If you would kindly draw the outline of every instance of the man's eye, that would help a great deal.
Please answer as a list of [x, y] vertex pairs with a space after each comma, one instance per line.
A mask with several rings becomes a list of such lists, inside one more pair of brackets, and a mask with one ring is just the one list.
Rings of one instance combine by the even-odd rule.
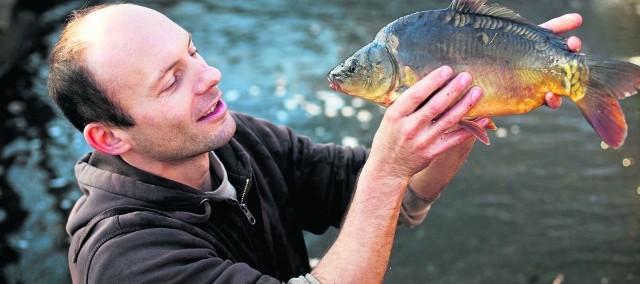
[[190, 56], [195, 57], [197, 54], [198, 50], [196, 49], [195, 49], [191, 52]]
[[177, 84], [178, 80], [177, 76], [174, 76], [174, 78], [170, 85], [169, 85], [165, 88], [163, 92], [166, 92], [172, 90]]

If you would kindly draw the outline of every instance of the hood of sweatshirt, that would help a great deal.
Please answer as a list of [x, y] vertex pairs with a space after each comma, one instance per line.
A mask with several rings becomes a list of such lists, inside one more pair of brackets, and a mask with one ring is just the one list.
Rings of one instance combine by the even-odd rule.
[[[118, 156], [112, 156], [93, 151], [87, 154], [79, 160], [75, 166], [75, 174], [83, 195], [75, 204], [70, 214], [65, 230], [71, 235], [89, 223], [91, 219], [99, 214], [115, 207], [141, 207], [153, 210], [160, 210], [173, 217], [189, 223], [198, 223], [206, 221], [210, 216], [209, 200], [222, 199], [216, 191], [201, 191], [181, 183], [154, 175], [131, 166]], [[216, 151], [216, 155], [235, 161], [232, 165], [225, 164], [229, 180], [235, 188], [243, 188], [246, 178], [251, 176], [248, 158], [242, 151], [233, 151], [234, 146], [233, 139], [229, 144]], [[213, 153], [211, 159], [212, 163], [217, 161]]]

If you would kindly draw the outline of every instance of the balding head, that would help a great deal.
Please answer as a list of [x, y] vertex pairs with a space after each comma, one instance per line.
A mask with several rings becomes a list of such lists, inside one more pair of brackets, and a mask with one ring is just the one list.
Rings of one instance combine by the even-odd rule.
[[[126, 127], [134, 125], [134, 119], [120, 107], [120, 102], [114, 97], [113, 86], [117, 84], [120, 89], [141, 84], [150, 84], [151, 82], [134, 82], [126, 80], [136, 77], [150, 77], [142, 73], [162, 67], [152, 65], [157, 63], [159, 54], [155, 54], [153, 48], [169, 41], [183, 40], [170, 35], [189, 35], [186, 31], [161, 13], [145, 7], [131, 4], [107, 4], [76, 11], [72, 15], [70, 20], [63, 30], [59, 41], [54, 47], [51, 53], [48, 85], [50, 95], [73, 125], [81, 131], [89, 122], [102, 122], [109, 125]], [[186, 39], [184, 45], [189, 45]]]
[[[86, 65], [92, 73], [96, 75], [99, 84], [109, 90], [109, 86], [117, 82], [119, 86], [123, 84], [123, 78], [129, 77], [134, 73], [146, 72], [150, 66], [142, 66], [141, 61], [153, 60], [146, 55], [154, 52], [154, 47], [163, 44], [168, 40], [175, 40], [171, 38], [166, 38], [166, 33], [170, 31], [179, 30], [187, 34], [182, 28], [161, 13], [145, 7], [129, 4], [122, 4], [107, 7], [93, 12], [85, 16], [77, 27], [75, 33], [78, 39], [85, 42], [84, 58]], [[112, 71], [122, 67], [122, 64], [137, 62], [127, 67], [126, 75], [107, 71]], [[189, 43], [185, 42], [185, 46]]]
[[[110, 88], [115, 82], [119, 83], [124, 79], [111, 76], [120, 74], [110, 74], [104, 71], [122, 67], [126, 63], [130, 63], [141, 55], [135, 54], [144, 48], [139, 45], [152, 40], [157, 40], [161, 38], [158, 33], [164, 29], [171, 28], [176, 29], [177, 25], [157, 11], [140, 6], [129, 4], [107, 4], [79, 10], [73, 12], [50, 56], [48, 86], [51, 97], [74, 126], [81, 131], [89, 122], [101, 122], [109, 125], [125, 127], [134, 125], [134, 119], [122, 109], [110, 93]], [[133, 63], [127, 73], [140, 72]], [[149, 24], [159, 25], [157, 29], [149, 29]]]
[[97, 83], [85, 60], [86, 48], [90, 43], [87, 39], [89, 28], [81, 26], [85, 20], [92, 18], [93, 14], [128, 4], [107, 4], [78, 10], [72, 13], [68, 22], [64, 27], [58, 42], [54, 46], [50, 54], [48, 82], [49, 95], [59, 107], [63, 113], [78, 130], [82, 131], [85, 125], [91, 122], [102, 122], [106, 124], [125, 127], [134, 125], [133, 119], [125, 113], [113, 102], [109, 99], [104, 88]]

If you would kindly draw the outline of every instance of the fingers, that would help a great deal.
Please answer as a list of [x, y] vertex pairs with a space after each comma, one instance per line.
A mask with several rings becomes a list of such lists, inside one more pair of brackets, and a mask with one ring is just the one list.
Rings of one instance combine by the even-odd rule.
[[413, 113], [420, 104], [422, 103], [439, 88], [450, 79], [454, 71], [446, 65], [435, 70], [417, 82], [406, 91], [389, 107], [388, 111], [395, 113], [400, 116], [407, 116]]
[[[420, 134], [418, 139], [426, 143], [430, 144], [429, 150], [429, 156], [434, 157], [445, 151], [450, 149], [455, 146], [470, 138], [474, 134], [464, 129], [460, 129], [449, 133], [449, 129], [458, 124], [475, 104], [479, 101], [482, 95], [482, 90], [478, 87], [473, 87], [466, 95], [452, 106]], [[435, 96], [445, 96], [444, 89]], [[430, 101], [422, 108], [429, 108], [432, 101]], [[455, 78], [450, 85], [459, 79]], [[437, 99], [435, 97], [431, 100]]]
[[556, 109], [560, 107], [562, 102], [562, 101], [561, 97], [556, 95], [551, 92], [548, 92], [545, 96], [545, 102], [548, 107], [552, 109]]
[[[385, 168], [391, 174], [399, 176], [410, 176], [423, 169], [438, 155], [471, 138], [472, 133], [463, 129], [452, 131], [453, 126], [456, 126], [481, 98], [482, 92], [479, 87], [472, 88], [465, 95], [461, 96], [472, 82], [472, 76], [464, 71], [451, 80], [453, 70], [446, 66], [437, 69], [416, 83], [399, 97], [387, 110], [373, 141], [370, 160], [377, 157], [384, 157], [383, 164], [389, 161], [399, 161], [392, 167]], [[489, 119], [482, 123], [490, 123]]]
[[567, 45], [571, 51], [576, 52], [580, 51], [581, 47], [581, 41], [578, 37], [572, 36], [567, 39]]
[[[573, 13], [571, 14], [566, 14], [562, 16], [552, 19], [540, 25], [541, 27], [546, 28], [557, 34], [561, 34], [562, 33], [574, 30], [581, 26], [582, 22], [582, 18], [580, 14]], [[578, 52], [581, 48], [581, 40], [577, 37], [573, 36], [567, 39], [567, 45], [572, 52]]]
[[[402, 114], [402, 127], [405, 137], [417, 141], [417, 149], [423, 149], [428, 152], [427, 156], [432, 157], [450, 148], [469, 138], [471, 134], [465, 131], [449, 131], [457, 125], [481, 98], [482, 90], [478, 87], [471, 88], [464, 97], [460, 97], [472, 82], [471, 74], [463, 71], [438, 91], [450, 76], [451, 68], [444, 67], [438, 69], [419, 81], [399, 97], [393, 105], [389, 107], [388, 112], [397, 104], [401, 104], [400, 108], [393, 110]], [[432, 95], [427, 102], [420, 106], [429, 95]], [[397, 116], [389, 119], [394, 120], [401, 118]]]
[[434, 143], [430, 149], [431, 155], [436, 156], [447, 151], [456, 146], [473, 137], [472, 133], [462, 128], [446, 134], [445, 134], [438, 143]]
[[[576, 13], [566, 14], [562, 16], [552, 19], [540, 25], [541, 27], [546, 28], [557, 34], [559, 34], [577, 29], [579, 27], [582, 25], [582, 19], [581, 15]], [[570, 50], [577, 53], [581, 48], [581, 41], [578, 37], [572, 36], [567, 40], [567, 44]]]
[[490, 129], [496, 126], [495, 125], [491, 119], [486, 117], [480, 117], [476, 119], [475, 118], [474, 122], [479, 125], [486, 128], [487, 129], [492, 130], [496, 130], [494, 129]]
[[540, 25], [542, 27], [548, 29], [557, 34], [560, 34], [569, 31], [573, 30], [581, 26], [582, 22], [582, 18], [580, 14], [574, 13], [566, 14], [562, 16], [552, 19]]
[[[426, 104], [424, 110], [427, 119], [432, 120], [436, 117], [438, 118], [429, 129], [428, 131], [435, 135], [438, 132], [445, 132], [458, 124], [477, 102], [482, 95], [482, 90], [478, 87], [474, 87], [459, 101], [448, 110], [446, 112], [442, 113], [453, 102], [448, 97], [454, 96], [455, 100], [458, 96], [458, 94], [462, 92], [466, 86], [466, 85], [460, 85], [461, 90], [452, 90], [456, 93], [455, 96], [447, 92], [445, 97], [439, 93], [438, 95], [445, 98], [441, 103], [434, 101], [433, 105]], [[431, 112], [435, 113], [434, 117]], [[435, 96], [433, 100], [437, 100]]]
[[[462, 72], [453, 79], [449, 83], [430, 98], [430, 100], [419, 109], [415, 111], [412, 115], [420, 123], [427, 121], [431, 121], [438, 117], [447, 109], [448, 109], [453, 102], [459, 99], [460, 94], [466, 89], [473, 79], [470, 74], [466, 72]], [[458, 123], [459, 119], [452, 122], [452, 124]], [[450, 125], [450, 127], [454, 125]]]
[[[425, 135], [428, 137], [439, 137], [457, 124], [471, 108], [475, 105], [482, 95], [482, 90], [478, 87], [473, 87], [462, 99], [460, 96], [472, 81], [471, 75], [466, 72], [461, 72], [445, 86], [430, 98], [429, 101], [414, 112], [408, 115], [408, 119], [412, 122], [409, 125], [423, 126], [414, 128], [413, 131], [409, 131], [410, 136], [419, 135]], [[410, 109], [417, 106], [422, 102], [418, 101], [410, 104]], [[416, 84], [424, 82], [429, 80], [423, 79]], [[428, 143], [431, 139], [425, 138], [424, 141]], [[419, 97], [410, 93], [409, 96]], [[429, 88], [433, 89], [433, 85]]]
[[[432, 151], [431, 153], [435, 156], [445, 152], [471, 138], [477, 135], [474, 131], [470, 131], [469, 128], [464, 127], [453, 131], [445, 133], [433, 146], [430, 150]], [[487, 118], [477, 118], [473, 123], [477, 124], [481, 127], [488, 129], [493, 130], [497, 129], [495, 125], [491, 119]], [[488, 137], [485, 137], [487, 140], [482, 143], [488, 144]]]

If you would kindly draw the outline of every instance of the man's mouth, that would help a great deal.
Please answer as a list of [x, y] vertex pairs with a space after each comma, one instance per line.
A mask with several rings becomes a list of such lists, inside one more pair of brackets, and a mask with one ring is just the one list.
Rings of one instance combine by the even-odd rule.
[[220, 100], [214, 104], [203, 116], [198, 119], [198, 121], [203, 121], [203, 120], [217, 116], [222, 113], [226, 110], [226, 106], [224, 102]]
[[218, 106], [220, 102], [219, 100], [208, 112], [204, 114], [202, 118], [205, 118], [206, 117], [215, 111], [215, 110]]

